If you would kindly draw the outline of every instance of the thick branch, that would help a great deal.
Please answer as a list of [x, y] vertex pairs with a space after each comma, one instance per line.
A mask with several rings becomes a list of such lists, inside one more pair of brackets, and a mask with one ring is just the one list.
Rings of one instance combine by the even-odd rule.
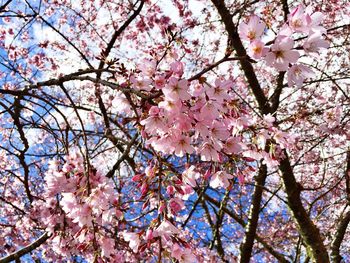
[[[237, 29], [232, 20], [232, 16], [226, 6], [223, 0], [212, 0], [213, 5], [214, 4], [220, 15], [227, 31], [233, 47], [236, 52], [238, 57], [248, 57], [245, 49], [238, 34]], [[267, 98], [266, 98], [257, 78], [256, 73], [255, 75], [254, 69], [251, 63], [248, 59], [244, 59], [239, 61], [243, 70], [246, 78], [255, 97], [258, 103], [260, 111], [264, 114], [269, 113], [269, 108], [267, 102]]]
[[[332, 262], [336, 263], [340, 263], [342, 261], [342, 257], [340, 254], [340, 247], [345, 235], [346, 231], [347, 228], [350, 222], [350, 209], [349, 209], [340, 221], [331, 246], [331, 258]], [[348, 198], [348, 202], [350, 202], [349, 199], [350, 192], [349, 191], [350, 164], [350, 149], [347, 153], [346, 158], [346, 167], [345, 171], [346, 185], [346, 193]]]
[[29, 253], [37, 248], [41, 245], [49, 238], [51, 237], [49, 235], [46, 231], [41, 237], [33, 242], [29, 245], [11, 254], [0, 259], [0, 263], [7, 263], [16, 260], [18, 260], [23, 256]]
[[350, 148], [347, 153], [346, 162], [347, 162], [347, 166], [345, 175], [346, 185], [346, 194], [348, 202], [350, 203]]
[[8, 5], [13, 1], [11, 0], [9, 0], [1, 6], [0, 7], [0, 12], [4, 11]]
[[346, 231], [347, 228], [350, 222], [350, 210], [347, 211], [347, 212], [340, 222], [336, 231], [334, 239], [331, 246], [331, 258], [332, 262], [337, 263], [343, 262], [342, 261], [342, 257], [340, 254], [340, 247], [345, 235]]
[[287, 195], [288, 205], [292, 212], [299, 229], [299, 231], [305, 243], [310, 250], [311, 255], [310, 255], [315, 262], [325, 263], [329, 261], [329, 257], [326, 249], [324, 245], [318, 228], [317, 228], [309, 217], [302, 203], [300, 195], [300, 187], [296, 180], [286, 151], [284, 151], [285, 158], [280, 162], [280, 168], [282, 175], [282, 177]]
[[267, 169], [266, 165], [260, 165], [258, 176], [255, 178], [256, 182], [256, 186], [255, 186], [249, 213], [248, 222], [245, 229], [245, 237], [243, 242], [240, 248], [241, 253], [240, 258], [240, 263], [249, 263], [251, 256], [257, 229], [260, 210], [260, 206], [262, 198], [263, 190], [263, 186], [265, 185], [265, 181], [267, 177]]
[[[261, 243], [264, 248], [280, 262], [283, 263], [288, 263], [289, 261], [285, 259], [284, 255], [278, 252], [271, 246], [262, 238], [258, 235], [256, 235], [256, 240], [260, 243]], [[246, 225], [243, 219], [241, 218], [226, 207], [223, 207], [223, 211], [232, 218], [239, 224], [243, 227]], [[203, 198], [213, 204], [217, 207], [221, 207], [220, 206], [221, 203], [213, 198], [205, 194], [204, 193]]]
[[271, 113], [274, 113], [278, 109], [280, 102], [280, 96], [282, 92], [283, 87], [283, 83], [284, 77], [286, 72], [280, 72], [277, 79], [277, 86], [274, 92], [270, 98], [269, 99], [271, 109]]
[[281, 0], [283, 10], [284, 14], [284, 21], [287, 21], [289, 12], [288, 1], [286, 0]]

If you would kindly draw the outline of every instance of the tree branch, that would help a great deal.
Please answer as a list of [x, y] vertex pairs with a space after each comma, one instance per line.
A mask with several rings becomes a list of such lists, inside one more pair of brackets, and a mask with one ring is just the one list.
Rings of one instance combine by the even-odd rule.
[[262, 198], [263, 190], [263, 186], [265, 185], [265, 181], [267, 177], [267, 169], [266, 165], [261, 165], [259, 169], [258, 176], [255, 177], [256, 183], [252, 199], [248, 218], [248, 222], [245, 228], [245, 237], [243, 242], [240, 248], [241, 253], [240, 256], [240, 263], [249, 263], [251, 256], [257, 229], [260, 210], [260, 206]]
[[325, 263], [329, 263], [329, 257], [326, 249], [324, 245], [318, 228], [317, 228], [309, 217], [302, 203], [300, 195], [301, 188], [297, 182], [294, 175], [288, 156], [286, 151], [284, 151], [285, 158], [281, 161], [279, 166], [287, 195], [288, 205], [292, 212], [299, 229], [300, 233], [308, 248], [310, 249], [311, 257], [315, 262]]
[[345, 215], [341, 220], [337, 228], [337, 230], [335, 234], [334, 239], [331, 245], [331, 258], [332, 262], [337, 263], [343, 262], [342, 261], [343, 257], [340, 254], [340, 247], [345, 235], [346, 231], [347, 228], [350, 222], [350, 210], [348, 210]]
[[[331, 246], [331, 258], [332, 262], [336, 263], [340, 263], [341, 262], [343, 258], [340, 254], [340, 247], [345, 235], [346, 231], [347, 228], [350, 222], [350, 209], [349, 209], [340, 221], [332, 243]], [[350, 149], [347, 153], [346, 158], [346, 167], [345, 171], [346, 185], [346, 193], [348, 197], [349, 198], [350, 193], [348, 192], [349, 188], [350, 166]], [[350, 203], [349, 199], [348, 203]]]
[[18, 260], [23, 256], [29, 253], [37, 248], [41, 245], [48, 239], [50, 238], [50, 236], [46, 231], [43, 235], [33, 242], [27, 246], [11, 254], [0, 259], [0, 263], [8, 263], [15, 260], [17, 261]]
[[[212, 2], [215, 6], [221, 17], [227, 31], [233, 47], [236, 52], [238, 57], [248, 57], [245, 49], [238, 34], [237, 29], [232, 20], [232, 16], [226, 6], [223, 0], [212, 0]], [[260, 111], [264, 114], [269, 113], [269, 107], [267, 103], [267, 98], [266, 98], [257, 78], [256, 73], [255, 75], [254, 69], [251, 63], [248, 59], [243, 59], [239, 61], [242, 68], [246, 78], [258, 103]]]
[[[272, 246], [271, 246], [262, 238], [258, 235], [256, 235], [256, 240], [263, 245], [264, 248], [280, 262], [283, 263], [288, 263], [290, 262], [286, 259], [285, 259], [284, 255], [275, 250]], [[223, 207], [223, 211], [232, 218], [239, 224], [243, 227], [245, 227], [246, 224], [243, 219], [242, 219], [237, 215], [235, 214], [226, 207]], [[220, 207], [220, 202], [211, 197], [204, 193], [203, 198], [213, 204], [217, 207]]]

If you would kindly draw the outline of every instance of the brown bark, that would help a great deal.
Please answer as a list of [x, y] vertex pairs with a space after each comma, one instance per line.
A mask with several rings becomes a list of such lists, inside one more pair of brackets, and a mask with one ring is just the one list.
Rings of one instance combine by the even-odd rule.
[[50, 236], [46, 231], [43, 235], [29, 245], [11, 254], [0, 259], [0, 263], [7, 263], [13, 261], [19, 261], [21, 257], [29, 253], [37, 248], [45, 242]]
[[329, 263], [329, 257], [326, 248], [323, 243], [319, 230], [314, 224], [308, 215], [302, 203], [300, 195], [301, 191], [300, 187], [296, 180], [286, 151], [284, 153], [286, 156], [280, 163], [279, 167], [282, 174], [282, 177], [287, 195], [288, 205], [291, 210], [299, 229], [299, 231], [305, 243], [310, 251], [310, 256], [314, 262], [325, 263]]
[[[322, 263], [325, 262], [329, 262], [329, 257], [326, 249], [324, 245], [318, 228], [313, 223], [302, 204], [299, 185], [296, 181], [286, 150], [284, 153], [286, 158], [282, 160], [279, 167], [282, 173], [282, 177], [287, 194], [288, 204], [292, 212], [299, 229], [301, 235], [310, 253], [310, 255], [313, 261]], [[274, 104], [271, 108], [257, 79], [254, 69], [250, 61], [247, 59], [245, 60], [240, 60], [240, 64], [251, 89], [258, 103], [260, 112], [264, 114], [270, 113], [277, 110], [279, 102], [280, 91], [277, 86], [276, 94], [271, 98], [271, 102]], [[237, 29], [232, 20], [232, 17], [223, 0], [212, 0], [225, 26], [227, 32], [231, 41], [232, 45], [238, 56], [242, 57], [247, 56], [246, 51], [240, 39]], [[278, 86], [283, 87], [283, 75], [280, 74]]]
[[260, 206], [262, 198], [263, 190], [263, 186], [265, 185], [265, 181], [267, 177], [267, 169], [266, 165], [260, 165], [259, 172], [255, 179], [256, 183], [250, 207], [248, 222], [245, 228], [245, 237], [243, 242], [240, 248], [241, 253], [240, 256], [240, 263], [249, 263], [251, 256], [257, 229], [260, 211]]

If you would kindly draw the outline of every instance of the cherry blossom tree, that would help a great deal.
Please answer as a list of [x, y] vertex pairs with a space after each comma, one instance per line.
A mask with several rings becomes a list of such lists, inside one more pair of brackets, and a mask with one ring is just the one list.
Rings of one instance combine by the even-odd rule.
[[294, 1], [280, 0], [207, 0], [98, 0], [0, 0], [0, 111], [1, 133], [0, 158], [0, 262], [307, 262], [350, 262], [350, 161], [350, 56], [350, 3], [346, 0], [321, 1], [317, 0]]

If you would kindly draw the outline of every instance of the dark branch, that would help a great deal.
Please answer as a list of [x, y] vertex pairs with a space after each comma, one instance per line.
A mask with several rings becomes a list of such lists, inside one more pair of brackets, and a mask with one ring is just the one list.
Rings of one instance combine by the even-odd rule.
[[251, 256], [257, 229], [260, 210], [260, 206], [262, 198], [263, 190], [263, 186], [265, 185], [265, 181], [267, 177], [267, 169], [266, 165], [261, 165], [258, 174], [255, 179], [256, 181], [256, 186], [255, 186], [251, 204], [248, 219], [248, 223], [245, 230], [245, 237], [243, 243], [241, 244], [240, 251], [241, 251], [240, 260], [241, 263], [249, 263]]
[[285, 158], [280, 162], [280, 168], [282, 175], [282, 177], [287, 195], [288, 205], [292, 212], [296, 222], [297, 222], [300, 233], [305, 243], [310, 250], [311, 256], [315, 262], [325, 263], [329, 261], [329, 257], [326, 249], [324, 245], [318, 228], [314, 224], [308, 215], [302, 203], [300, 195], [301, 189], [295, 178], [288, 156], [286, 151], [284, 151]]
[[[341, 255], [340, 254], [340, 247], [345, 235], [346, 231], [347, 228], [350, 222], [350, 211], [349, 209], [340, 221], [331, 246], [331, 258], [332, 262], [336, 263], [340, 263], [343, 259]], [[349, 183], [350, 171], [350, 149], [347, 153], [346, 158], [346, 167], [345, 171], [346, 185], [346, 192], [348, 199], [348, 203], [350, 203], [349, 198], [350, 200], [350, 187]]]
[[[278, 252], [271, 246], [262, 238], [258, 235], [256, 235], [256, 240], [263, 245], [264, 248], [280, 262], [283, 263], [288, 263], [289, 261], [285, 259], [284, 255]], [[232, 218], [239, 224], [243, 227], [245, 227], [246, 224], [245, 224], [244, 220], [237, 215], [226, 207], [223, 207], [223, 211]], [[203, 198], [216, 206], [216, 207], [220, 207], [220, 202], [209, 196], [205, 194], [204, 194]]]
[[[232, 16], [226, 6], [223, 0], [212, 0], [213, 5], [214, 4], [220, 15], [227, 31], [232, 44], [234, 50], [235, 50], [238, 57], [248, 57], [245, 49], [238, 34], [237, 29], [232, 20]], [[254, 69], [251, 63], [248, 59], [240, 60], [240, 63], [243, 70], [246, 78], [255, 97], [258, 103], [260, 111], [264, 114], [269, 113], [269, 108], [267, 102], [267, 98], [266, 98], [257, 78], [256, 73], [255, 75]]]
[[46, 231], [43, 235], [29, 245], [11, 254], [0, 259], [0, 263], [8, 263], [12, 261], [15, 261], [20, 260], [21, 257], [29, 253], [37, 248], [45, 242], [50, 236]]

